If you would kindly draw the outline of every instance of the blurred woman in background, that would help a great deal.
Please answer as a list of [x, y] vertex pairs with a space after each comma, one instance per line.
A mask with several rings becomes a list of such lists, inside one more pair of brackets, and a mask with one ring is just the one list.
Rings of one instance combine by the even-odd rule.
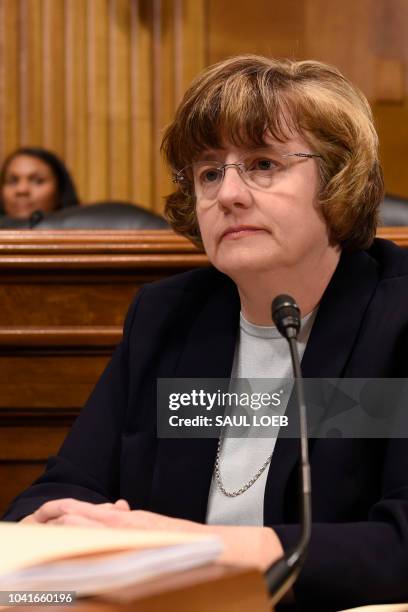
[[24, 147], [18, 149], [6, 158], [0, 172], [0, 212], [11, 218], [23, 220], [28, 219], [36, 212], [47, 214], [62, 208], [78, 205], [79, 201], [74, 183], [64, 163], [53, 153], [45, 149], [37, 147]]

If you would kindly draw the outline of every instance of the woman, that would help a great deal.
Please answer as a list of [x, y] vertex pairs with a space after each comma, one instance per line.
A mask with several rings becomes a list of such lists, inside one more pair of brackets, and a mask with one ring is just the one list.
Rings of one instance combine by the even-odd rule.
[[[164, 138], [163, 151], [174, 173], [176, 191], [167, 198], [167, 214], [175, 229], [204, 247], [214, 267], [177, 276], [143, 288], [128, 312], [123, 341], [56, 458], [51, 458], [46, 473], [10, 507], [7, 519], [44, 523], [130, 526], [218, 532], [226, 544], [226, 559], [254, 563], [264, 568], [298, 540], [298, 441], [289, 439], [267, 440], [158, 439], [156, 433], [156, 386], [158, 378], [277, 378], [291, 376], [287, 346], [270, 323], [270, 303], [277, 294], [289, 293], [298, 301], [303, 319], [300, 344], [304, 377], [405, 377], [408, 288], [408, 261], [402, 250], [384, 241], [374, 241], [378, 208], [383, 189], [377, 138], [367, 100], [336, 69], [317, 62], [275, 61], [253, 55], [226, 60], [202, 72], [187, 92]], [[408, 599], [408, 449], [404, 440], [316, 439], [311, 445], [314, 523], [309, 554], [293, 593], [299, 608], [329, 610], [363, 603]]]
[[37, 147], [22, 147], [14, 152], [4, 161], [0, 174], [0, 211], [9, 217], [15, 219], [29, 219], [33, 213], [39, 213], [47, 214], [58, 209], [79, 204], [79, 202], [74, 183], [68, 171], [63, 163], [53, 152]]

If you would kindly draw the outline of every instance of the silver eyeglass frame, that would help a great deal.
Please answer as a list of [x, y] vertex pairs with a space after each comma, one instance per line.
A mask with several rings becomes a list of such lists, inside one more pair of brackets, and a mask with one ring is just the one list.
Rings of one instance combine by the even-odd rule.
[[[221, 184], [224, 179], [225, 175], [225, 170], [230, 167], [236, 167], [240, 174], [245, 174], [247, 171], [244, 166], [244, 162], [237, 162], [233, 163], [220, 164], [218, 167], [217, 165], [217, 170], [222, 172], [222, 179]], [[178, 185], [180, 189], [184, 195], [192, 195], [191, 193], [187, 193], [183, 191], [182, 185], [185, 186], [182, 178], [185, 170], [193, 166], [193, 164], [189, 164], [182, 169], [174, 173], [173, 176], [172, 182]], [[306, 158], [322, 158], [322, 155], [316, 153], [300, 152], [294, 152], [280, 155], [281, 158], [291, 157]], [[244, 178], [243, 180], [245, 184], [247, 184]], [[210, 159], [209, 163], [212, 161]]]

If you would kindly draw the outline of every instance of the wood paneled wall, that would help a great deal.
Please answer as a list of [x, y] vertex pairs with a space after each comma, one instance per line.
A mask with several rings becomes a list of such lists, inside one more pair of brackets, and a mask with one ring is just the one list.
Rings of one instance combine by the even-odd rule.
[[257, 53], [278, 57], [288, 57], [296, 59], [315, 59], [334, 64], [366, 94], [372, 104], [381, 145], [381, 155], [384, 171], [386, 188], [389, 193], [408, 197], [408, 0], [344, 0], [340, 3], [336, 0], [258, 0], [255, 4], [242, 0], [236, 0], [232, 11], [230, 3], [208, 0], [209, 7], [208, 20], [208, 62], [212, 63], [230, 55], [241, 53]]
[[216, 0], [0, 0], [0, 159], [20, 144], [41, 144], [55, 150], [66, 160], [76, 180], [82, 198], [87, 202], [108, 198], [132, 200], [152, 209], [161, 210], [162, 200], [170, 185], [159, 156], [159, 146], [163, 128], [170, 119], [185, 87], [202, 67], [228, 56], [248, 52], [281, 57], [312, 58], [334, 63], [366, 93], [373, 105], [382, 144], [382, 157], [388, 191], [408, 197], [408, 37], [408, 1], [400, 0], [282, 0], [237, 0], [233, 3]]
[[66, 160], [85, 202], [111, 198], [135, 201], [151, 209], [161, 209], [161, 196], [169, 189], [167, 176], [160, 161], [159, 148], [163, 126], [169, 121], [185, 87], [204, 64], [204, 35], [205, 13], [203, 0], [0, 0], [0, 159], [20, 145], [42, 145], [54, 150]]

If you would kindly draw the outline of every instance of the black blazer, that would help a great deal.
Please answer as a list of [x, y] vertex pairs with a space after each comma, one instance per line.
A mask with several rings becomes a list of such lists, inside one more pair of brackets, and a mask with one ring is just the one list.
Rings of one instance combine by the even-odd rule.
[[[131, 506], [204, 523], [217, 443], [214, 439], [156, 439], [156, 378], [161, 377], [230, 377], [241, 307], [235, 285], [229, 279], [212, 268], [182, 274], [144, 287], [130, 308], [125, 325], [124, 338], [58, 454], [49, 460], [46, 473], [9, 506], [6, 520], [17, 520], [38, 508], [45, 500], [70, 497], [100, 503], [123, 496]], [[308, 558], [295, 588], [298, 609], [328, 610], [374, 602], [408, 600], [408, 442], [404, 440], [383, 440], [317, 439], [310, 442], [313, 495], [313, 530]], [[407, 376], [408, 256], [391, 243], [377, 239], [371, 251], [344, 254], [322, 299], [301, 364], [305, 377], [384, 377]], [[286, 550], [295, 543], [298, 536], [298, 485], [297, 478], [298, 440], [278, 438], [265, 489], [264, 522], [276, 530]]]

